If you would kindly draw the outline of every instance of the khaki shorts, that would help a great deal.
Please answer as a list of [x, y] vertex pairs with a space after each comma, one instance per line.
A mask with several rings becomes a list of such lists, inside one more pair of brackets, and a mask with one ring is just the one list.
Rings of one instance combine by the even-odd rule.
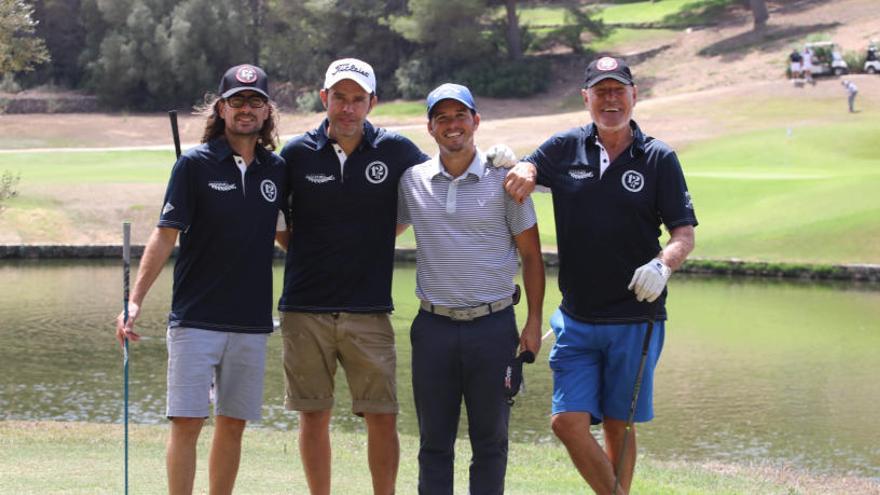
[[342, 363], [352, 396], [352, 412], [358, 415], [365, 413], [395, 414], [399, 411], [396, 390], [396, 352], [393, 328], [388, 314], [280, 312], [283, 343], [283, 359], [286, 387], [285, 407], [289, 410], [304, 411], [322, 411], [332, 409], [334, 402], [334, 378], [338, 361]]

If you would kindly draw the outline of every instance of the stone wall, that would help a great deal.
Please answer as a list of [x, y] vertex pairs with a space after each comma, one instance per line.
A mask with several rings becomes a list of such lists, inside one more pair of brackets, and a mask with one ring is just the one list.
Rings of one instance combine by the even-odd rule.
[[[705, 274], [724, 276], [741, 276], [773, 278], [820, 280], [843, 280], [880, 283], [880, 265], [863, 264], [833, 265], [758, 262], [733, 259], [724, 260], [702, 259], [688, 259], [678, 272], [684, 273]], [[0, 260], [27, 259], [120, 259], [122, 254], [122, 246], [116, 245], [0, 245]], [[416, 254], [414, 249], [396, 249], [395, 260], [401, 262], [416, 262]], [[543, 254], [545, 265], [549, 267], [558, 267], [559, 263], [557, 253], [548, 252]], [[132, 258], [138, 258], [143, 254], [144, 246], [138, 245], [131, 248]], [[275, 257], [280, 259], [284, 258], [284, 252], [276, 248]]]

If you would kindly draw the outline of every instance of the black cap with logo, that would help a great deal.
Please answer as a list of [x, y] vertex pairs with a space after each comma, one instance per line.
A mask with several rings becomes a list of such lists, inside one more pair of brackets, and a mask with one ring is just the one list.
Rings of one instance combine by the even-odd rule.
[[241, 91], [250, 90], [259, 93], [269, 99], [268, 88], [268, 78], [265, 72], [259, 67], [247, 64], [243, 64], [228, 69], [221, 80], [218, 92], [222, 98], [227, 98]]
[[626, 85], [634, 85], [632, 74], [628, 66], [623, 59], [605, 56], [594, 60], [589, 64], [585, 71], [585, 87], [589, 88], [603, 80], [611, 78], [618, 81]]

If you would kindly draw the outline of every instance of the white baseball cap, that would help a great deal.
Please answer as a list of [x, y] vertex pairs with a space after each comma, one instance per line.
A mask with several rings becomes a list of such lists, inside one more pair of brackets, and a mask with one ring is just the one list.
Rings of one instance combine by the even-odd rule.
[[376, 81], [374, 72], [372, 67], [367, 63], [358, 59], [350, 58], [336, 60], [331, 63], [328, 68], [325, 76], [324, 89], [328, 89], [340, 81], [346, 79], [352, 80], [362, 87], [367, 92], [371, 94], [376, 92]]

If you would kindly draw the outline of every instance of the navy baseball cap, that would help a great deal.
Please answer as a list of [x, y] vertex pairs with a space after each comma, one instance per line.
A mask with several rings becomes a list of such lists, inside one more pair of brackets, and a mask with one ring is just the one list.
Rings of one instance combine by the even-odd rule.
[[218, 92], [222, 98], [227, 98], [239, 92], [248, 90], [256, 92], [268, 98], [268, 78], [265, 72], [259, 67], [247, 64], [232, 67], [228, 69], [221, 80]]
[[476, 106], [472, 95], [470, 91], [467, 87], [458, 84], [446, 83], [439, 86], [430, 92], [426, 99], [428, 117], [431, 118], [432, 110], [440, 101], [447, 99], [452, 99], [460, 102], [473, 112], [476, 112]]
[[585, 71], [585, 87], [589, 88], [606, 79], [614, 79], [626, 85], [634, 85], [632, 74], [628, 66], [623, 59], [606, 56], [594, 60], [588, 65]]

